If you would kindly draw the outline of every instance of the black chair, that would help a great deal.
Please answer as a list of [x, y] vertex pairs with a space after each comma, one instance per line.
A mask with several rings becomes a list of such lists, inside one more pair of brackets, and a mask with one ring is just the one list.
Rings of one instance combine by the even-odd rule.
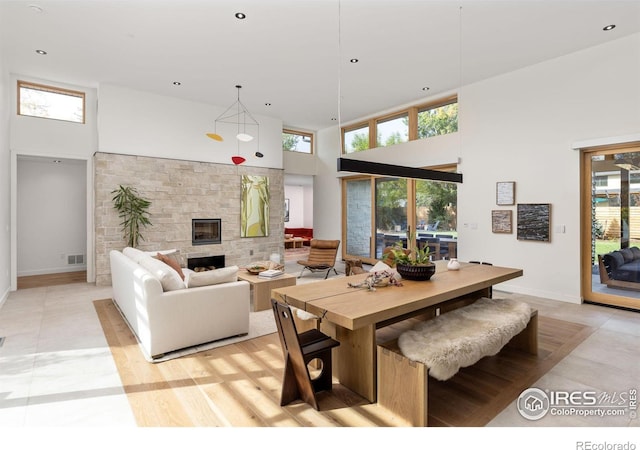
[[[315, 393], [332, 389], [332, 348], [337, 347], [340, 343], [316, 329], [312, 329], [298, 334], [290, 306], [271, 299], [272, 306], [285, 360], [285, 366], [280, 405], [284, 406], [296, 400], [300, 399], [319, 410]], [[318, 360], [320, 373], [313, 379], [310, 375], [308, 365], [314, 360]]]
[[[477, 261], [473, 260], [475, 261], [469, 261], [469, 263], [477, 264], [492, 265], [492, 263], [486, 262]], [[492, 298], [492, 287], [490, 286], [488, 290], [489, 294], [488, 295], [489, 298]]]

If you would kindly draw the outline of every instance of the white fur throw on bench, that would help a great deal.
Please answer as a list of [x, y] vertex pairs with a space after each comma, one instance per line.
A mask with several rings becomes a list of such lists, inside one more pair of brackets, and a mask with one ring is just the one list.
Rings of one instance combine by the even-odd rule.
[[421, 362], [428, 367], [430, 376], [439, 380], [447, 380], [457, 373], [460, 368], [472, 365], [484, 357], [497, 354], [512, 338], [525, 329], [530, 319], [532, 310], [528, 304], [514, 300], [481, 298], [472, 304], [446, 313], [419, 324], [412, 329], [401, 334], [398, 340], [398, 345], [403, 354], [411, 360]]

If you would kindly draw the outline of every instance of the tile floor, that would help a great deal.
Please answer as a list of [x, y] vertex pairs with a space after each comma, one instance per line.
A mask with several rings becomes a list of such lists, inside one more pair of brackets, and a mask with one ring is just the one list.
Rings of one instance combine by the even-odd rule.
[[[0, 309], [0, 337], [6, 337], [0, 351], [0, 426], [12, 429], [30, 427], [135, 427], [135, 422], [91, 300], [111, 297], [111, 288], [81, 283], [58, 286], [13, 291]], [[541, 315], [587, 324], [598, 329], [554, 368], [534, 384], [537, 388], [550, 390], [587, 391], [612, 395], [640, 388], [640, 313], [592, 305], [577, 305], [495, 291], [494, 295], [524, 299], [537, 307]], [[631, 418], [628, 410], [623, 416], [610, 417], [553, 416], [549, 414], [539, 421], [529, 421], [520, 416], [514, 402], [489, 423], [490, 427], [638, 427], [640, 420]], [[298, 274], [300, 269], [293, 263], [286, 264], [287, 272]], [[305, 276], [307, 282], [319, 274]]]

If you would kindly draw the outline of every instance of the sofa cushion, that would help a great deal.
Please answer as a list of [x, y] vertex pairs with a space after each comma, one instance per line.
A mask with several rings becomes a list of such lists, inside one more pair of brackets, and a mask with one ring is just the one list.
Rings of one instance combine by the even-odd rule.
[[609, 273], [616, 269], [624, 264], [624, 258], [622, 254], [618, 251], [614, 251], [603, 255], [603, 259]]
[[177, 258], [160, 253], [156, 253], [156, 258], [163, 262], [175, 270], [181, 278], [182, 280], [186, 279], [179, 262]]
[[123, 249], [122, 253], [126, 256], [133, 260], [134, 262], [139, 263], [141, 259], [142, 259], [149, 256], [147, 253], [141, 250], [135, 248], [129, 247], [127, 247]]
[[147, 256], [139, 261], [140, 266], [141, 266], [147, 270], [160, 281], [164, 292], [182, 289], [185, 289], [185, 285], [179, 274], [171, 267], [160, 260], [149, 256]]
[[622, 254], [625, 263], [633, 261], [634, 259], [633, 251], [629, 248], [624, 248], [618, 251]]
[[238, 266], [230, 266], [223, 268], [201, 272], [191, 272], [186, 282], [189, 288], [205, 286], [237, 281]]
[[632, 252], [634, 256], [634, 259], [640, 259], [640, 248], [636, 247], [631, 247], [630, 249]]

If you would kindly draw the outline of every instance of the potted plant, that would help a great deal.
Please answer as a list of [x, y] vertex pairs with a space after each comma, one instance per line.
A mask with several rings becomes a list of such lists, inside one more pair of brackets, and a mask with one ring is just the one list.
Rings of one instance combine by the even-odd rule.
[[397, 271], [403, 278], [411, 280], [424, 281], [429, 280], [435, 272], [436, 266], [431, 260], [428, 245], [421, 248], [417, 247], [415, 234], [411, 233], [408, 239], [409, 252], [402, 246], [402, 242], [397, 242], [390, 250], [393, 256], [396, 266]]
[[119, 185], [118, 189], [112, 191], [114, 207], [118, 212], [119, 216], [122, 220], [121, 224], [124, 238], [127, 240], [127, 246], [137, 248], [139, 241], [144, 239], [141, 233], [141, 228], [151, 225], [148, 208], [150, 207], [151, 202], [139, 196], [137, 190], [132, 187]]

